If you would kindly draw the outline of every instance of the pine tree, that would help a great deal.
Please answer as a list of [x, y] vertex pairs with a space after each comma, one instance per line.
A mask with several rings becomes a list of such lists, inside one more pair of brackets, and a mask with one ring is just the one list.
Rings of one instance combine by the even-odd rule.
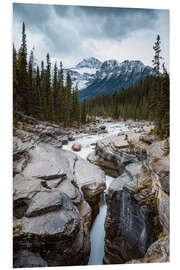
[[152, 61], [153, 63], [153, 75], [158, 77], [159, 76], [160, 76], [160, 61], [162, 58], [160, 55], [161, 51], [160, 44], [161, 46], [160, 36], [158, 33], [156, 40], [156, 41], [153, 47], [154, 51], [155, 52], [154, 57]]
[[36, 70], [35, 77], [35, 83], [34, 87], [35, 91], [35, 105], [34, 110], [35, 108], [35, 116], [39, 118], [41, 118], [41, 95], [40, 97], [41, 93], [41, 87], [40, 74], [39, 67], [38, 65]]
[[13, 111], [16, 111], [17, 109], [18, 90], [18, 71], [17, 56], [16, 50], [14, 46], [14, 43], [13, 45]]
[[55, 61], [54, 70], [53, 85], [53, 108], [54, 116], [54, 120], [57, 121], [58, 117], [58, 112], [57, 103], [58, 91], [58, 87], [57, 72], [57, 65]]
[[31, 51], [29, 59], [28, 70], [28, 113], [34, 115], [34, 105], [35, 99], [33, 85], [33, 62], [34, 60], [33, 51]]
[[62, 62], [60, 62], [60, 70], [58, 75], [58, 79], [57, 94], [57, 119], [55, 120], [62, 122], [63, 120], [63, 106], [64, 108], [63, 99], [64, 90], [63, 79], [63, 69]]
[[43, 120], [47, 119], [46, 118], [46, 104], [45, 100], [46, 102], [45, 95], [45, 76], [44, 63], [42, 60], [41, 64], [41, 68], [40, 83], [40, 109], [41, 113], [40, 113], [42, 121]]
[[158, 104], [157, 112], [158, 116], [158, 120], [156, 124], [156, 129], [161, 138], [167, 138], [169, 135], [169, 76], [165, 67], [163, 63], [163, 74], [161, 82], [160, 94], [160, 98]]
[[85, 98], [82, 102], [82, 103], [81, 107], [82, 105], [81, 113], [82, 111], [81, 117], [81, 121], [84, 125], [86, 123], [87, 109], [87, 105], [86, 100]]
[[27, 64], [27, 49], [26, 42], [25, 25], [23, 21], [22, 30], [22, 40], [21, 45], [18, 56], [18, 68], [19, 72], [18, 79], [19, 83], [18, 96], [18, 105], [17, 103], [18, 110], [25, 112], [23, 113], [28, 113], [28, 83]]
[[153, 81], [152, 87], [151, 98], [150, 106], [149, 108], [151, 112], [150, 116], [151, 120], [157, 120], [158, 117], [157, 112], [157, 106], [160, 96], [160, 81], [161, 83], [160, 76], [160, 64], [162, 58], [160, 55], [161, 51], [160, 44], [161, 46], [160, 35], [157, 35], [156, 41], [153, 47], [154, 53], [154, 57], [152, 61], [153, 63], [153, 76], [155, 77]]
[[46, 120], [52, 120], [52, 101], [51, 84], [51, 70], [50, 72], [51, 66], [49, 52], [46, 57], [47, 61], [47, 64], [45, 74], [45, 103], [46, 109], [45, 107], [46, 113], [45, 112]]
[[74, 90], [73, 88], [72, 99], [72, 114], [71, 119], [72, 117], [72, 122], [76, 121], [78, 125], [80, 124], [81, 116], [80, 102], [78, 96], [78, 87], [77, 84]]
[[69, 125], [70, 123], [71, 125], [72, 119], [71, 121], [72, 109], [72, 96], [71, 92], [72, 84], [71, 77], [69, 73], [68, 71], [66, 79], [66, 84], [64, 88], [65, 92], [64, 90], [64, 108], [65, 112], [64, 110], [65, 115], [64, 120], [65, 126]]

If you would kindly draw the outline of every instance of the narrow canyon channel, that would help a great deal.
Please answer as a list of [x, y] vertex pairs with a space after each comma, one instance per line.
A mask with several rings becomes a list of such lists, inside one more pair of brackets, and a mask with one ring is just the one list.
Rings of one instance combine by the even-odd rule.
[[[91, 252], [88, 264], [91, 265], [98, 265], [102, 264], [102, 262], [104, 254], [104, 240], [105, 234], [104, 225], [106, 214], [107, 207], [106, 204], [104, 196], [102, 196], [100, 204], [99, 213], [94, 221], [90, 232], [91, 248]], [[115, 123], [111, 122], [107, 122], [109, 123], [104, 123], [105, 126], [108, 131], [108, 133], [96, 135], [82, 134], [76, 137], [76, 142], [79, 142], [82, 146], [81, 151], [77, 152], [78, 155], [84, 159], [87, 159], [88, 155], [94, 150], [95, 144], [97, 141], [109, 136], [113, 135], [117, 135], [120, 131], [125, 131], [128, 129], [127, 128], [123, 122], [117, 122]], [[109, 186], [114, 179], [114, 178], [107, 175], [106, 176], [106, 188], [105, 192], [106, 192]], [[69, 142], [68, 145], [63, 145], [63, 149], [72, 151], [72, 146], [74, 142]]]

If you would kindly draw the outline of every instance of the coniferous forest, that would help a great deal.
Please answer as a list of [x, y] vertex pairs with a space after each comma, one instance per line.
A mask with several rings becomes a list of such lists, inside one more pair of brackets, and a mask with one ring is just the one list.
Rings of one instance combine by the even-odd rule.
[[138, 85], [134, 85], [128, 88], [119, 90], [112, 94], [105, 96], [98, 96], [94, 98], [87, 100], [87, 108], [88, 114], [92, 115], [105, 116], [110, 116], [116, 119], [120, 118], [125, 121], [128, 119], [139, 120], [146, 120], [153, 121], [155, 125], [154, 133], [158, 135], [161, 138], [167, 138], [169, 134], [169, 75], [163, 62], [162, 67], [163, 73], [160, 72], [160, 63], [162, 59], [160, 55], [161, 51], [160, 45], [161, 43], [159, 34], [156, 41], [153, 47], [154, 51], [153, 66], [153, 72], [151, 76], [147, 77], [144, 81], [139, 83]]
[[[35, 64], [34, 55], [32, 50], [27, 60], [27, 49], [25, 27], [23, 22], [22, 29], [22, 43], [18, 51], [13, 44], [13, 101], [14, 121], [16, 121], [15, 112], [21, 112], [27, 115], [32, 116], [44, 121], [52, 121], [65, 126], [71, 126], [73, 123], [82, 124], [86, 123], [87, 115], [92, 116], [101, 116], [106, 117], [110, 116], [114, 119], [120, 119], [126, 121], [127, 119], [140, 120], [146, 120], [153, 121], [155, 125], [154, 133], [160, 136], [160, 138], [165, 138], [169, 136], [169, 75], [163, 62], [162, 67], [163, 72], [160, 72], [161, 66], [161, 44], [159, 34], [153, 47], [154, 52], [153, 63], [153, 74], [137, 85], [133, 85], [126, 89], [121, 89], [112, 94], [105, 96], [98, 96], [92, 99], [84, 100], [80, 103], [78, 96], [78, 87], [73, 88], [70, 74], [68, 74], [65, 81], [63, 77], [63, 66], [61, 61], [58, 68], [57, 62], [52, 68], [49, 52], [46, 57], [46, 63], [41, 62], [41, 67]], [[50, 71], [53, 67], [53, 76]]]
[[[41, 62], [41, 67], [35, 64], [33, 50], [31, 51], [29, 59], [27, 59], [27, 49], [25, 28], [25, 24], [23, 22], [22, 31], [22, 41], [18, 52], [13, 45], [13, 108], [14, 114], [18, 111], [30, 116], [32, 116], [44, 121], [52, 121], [63, 124], [65, 126], [70, 126], [74, 122], [81, 123], [80, 103], [78, 97], [78, 90], [77, 86], [73, 89], [70, 74], [67, 74], [66, 80], [64, 84], [62, 61], [61, 61], [59, 70], [56, 62], [53, 68], [53, 76], [51, 76], [51, 62], [49, 53], [47, 53], [46, 59], [46, 63]], [[81, 118], [85, 120], [85, 117]]]

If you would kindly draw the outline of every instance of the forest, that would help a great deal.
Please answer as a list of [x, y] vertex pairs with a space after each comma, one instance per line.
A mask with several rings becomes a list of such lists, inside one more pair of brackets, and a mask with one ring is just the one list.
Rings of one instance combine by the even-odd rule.
[[41, 62], [41, 67], [35, 64], [33, 50], [27, 60], [27, 49], [25, 27], [23, 22], [22, 29], [22, 39], [20, 48], [17, 51], [13, 44], [13, 120], [15, 125], [16, 120], [16, 112], [21, 112], [27, 115], [32, 116], [44, 121], [51, 121], [63, 126], [68, 126], [84, 124], [87, 122], [87, 116], [98, 116], [107, 117], [111, 116], [114, 119], [125, 121], [128, 119], [139, 120], [148, 120], [154, 122], [155, 126], [154, 133], [161, 138], [167, 138], [169, 135], [169, 75], [163, 62], [162, 67], [163, 72], [160, 72], [161, 66], [161, 44], [159, 34], [153, 47], [154, 52], [153, 63], [153, 73], [143, 81], [126, 89], [121, 89], [112, 94], [105, 96], [98, 96], [92, 99], [84, 100], [80, 103], [78, 96], [78, 86], [73, 88], [70, 74], [68, 73], [66, 78], [63, 78], [63, 66], [61, 61], [59, 66], [55, 63], [53, 69], [53, 75], [51, 75], [51, 62], [49, 52], [46, 56], [46, 63]]

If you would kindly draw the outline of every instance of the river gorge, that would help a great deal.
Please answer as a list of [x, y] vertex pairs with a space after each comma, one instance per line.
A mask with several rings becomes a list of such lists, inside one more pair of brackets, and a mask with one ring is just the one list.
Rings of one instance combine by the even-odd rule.
[[[169, 260], [169, 178], [168, 155], [164, 155], [163, 149], [164, 142], [156, 140], [152, 135], [148, 135], [152, 127], [149, 123], [131, 122], [116, 122], [101, 120], [79, 129], [64, 129], [54, 125], [33, 122], [33, 119], [28, 119], [24, 125], [19, 121], [19, 128], [14, 128], [13, 167], [14, 181], [13, 185], [14, 213], [14, 267], [56, 266], [75, 265], [90, 265], [147, 262], [164, 262]], [[73, 144], [80, 144], [80, 151], [73, 151]]]

